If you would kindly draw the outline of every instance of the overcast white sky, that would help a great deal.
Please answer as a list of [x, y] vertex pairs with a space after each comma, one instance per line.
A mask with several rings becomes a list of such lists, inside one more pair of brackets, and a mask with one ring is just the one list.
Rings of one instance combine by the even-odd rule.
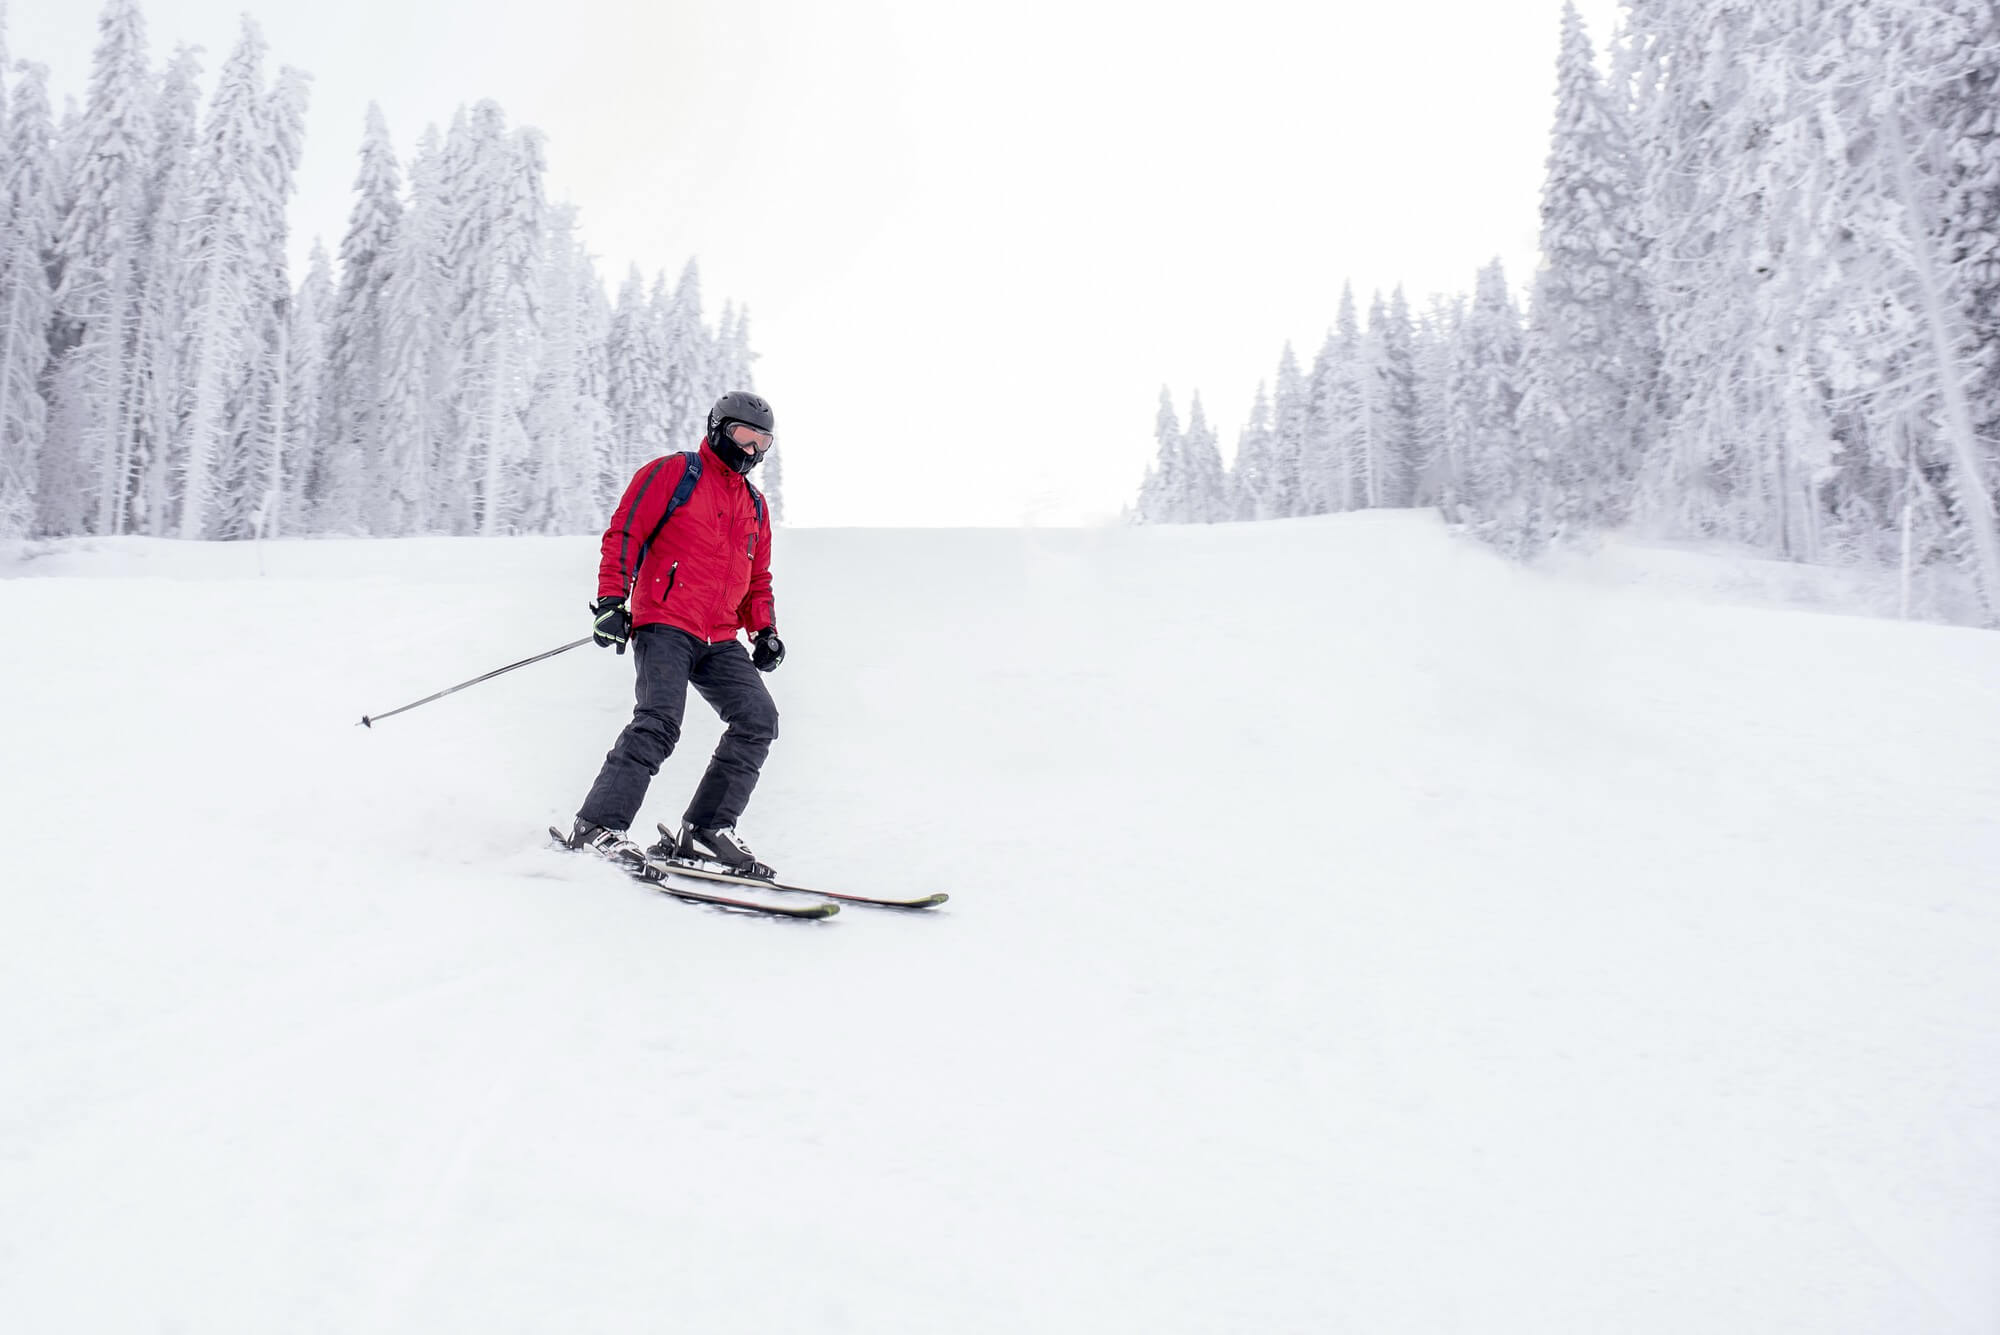
[[[1532, 266], [1562, 0], [1434, 0], [1430, 4], [1025, 0], [980, 7], [912, 0], [561, 0], [142, 0], [156, 64], [183, 41], [204, 46], [212, 77], [247, 10], [264, 28], [272, 59], [316, 76], [293, 229], [299, 258], [319, 234], [334, 251], [345, 224], [366, 103], [379, 100], [404, 158], [425, 125], [485, 96], [547, 134], [550, 196], [580, 205], [584, 233], [612, 287], [631, 263], [674, 276], [691, 253], [700, 259], [710, 320], [727, 297], [750, 304], [758, 382], [779, 413], [791, 521], [817, 525], [1061, 523], [1110, 519], [1133, 494], [1150, 455], [1158, 387], [1201, 391], [1229, 451], [1255, 389], [1289, 336], [1311, 358], [1351, 277], [1364, 313], [1370, 290], [1403, 281], [1410, 295], [1470, 289], [1476, 267], [1497, 253], [1518, 285]], [[84, 92], [98, 0], [11, 0], [8, 37], [13, 56], [50, 64], [57, 97]], [[1617, 16], [1616, 0], [1577, 0], [1600, 51]]]

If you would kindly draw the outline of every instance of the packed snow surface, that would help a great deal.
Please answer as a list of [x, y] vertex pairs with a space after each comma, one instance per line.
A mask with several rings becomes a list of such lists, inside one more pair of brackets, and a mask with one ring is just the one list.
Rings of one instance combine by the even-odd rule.
[[[953, 895], [929, 916], [850, 910], [821, 925], [752, 919], [684, 905], [546, 842], [544, 826], [568, 820], [630, 707], [631, 659], [585, 647], [364, 730], [355, 721], [584, 633], [596, 564], [591, 540], [63, 544], [5, 566], [0, 884], [0, 1313], [21, 1332], [699, 1332], [1989, 1332], [2000, 1313], [2000, 635], [1717, 602], [1694, 592], [1513, 568], [1410, 513], [1205, 529], [781, 532], [777, 546], [782, 732], [743, 830], [761, 856], [797, 880]], [[676, 820], [717, 729], [697, 700], [644, 819]]]

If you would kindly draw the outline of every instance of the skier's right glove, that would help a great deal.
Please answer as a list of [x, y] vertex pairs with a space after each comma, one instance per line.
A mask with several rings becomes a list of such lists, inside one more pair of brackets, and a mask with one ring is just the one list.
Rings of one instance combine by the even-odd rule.
[[599, 647], [615, 647], [620, 656], [625, 653], [631, 630], [631, 617], [624, 598], [601, 597], [589, 605], [593, 616], [593, 638]]

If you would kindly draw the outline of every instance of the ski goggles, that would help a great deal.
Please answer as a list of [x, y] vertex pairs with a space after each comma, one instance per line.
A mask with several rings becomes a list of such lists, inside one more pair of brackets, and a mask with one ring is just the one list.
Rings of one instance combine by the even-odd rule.
[[760, 430], [742, 422], [736, 422], [725, 426], [725, 433], [730, 442], [742, 449], [761, 452], [770, 448], [776, 442], [774, 433]]

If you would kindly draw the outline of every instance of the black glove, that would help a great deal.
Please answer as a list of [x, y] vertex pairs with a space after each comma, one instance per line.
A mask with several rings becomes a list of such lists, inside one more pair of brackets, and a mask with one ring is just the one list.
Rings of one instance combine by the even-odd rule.
[[774, 627], [766, 627], [753, 637], [752, 663], [759, 671], [769, 673], [781, 664], [785, 655], [784, 645], [777, 635]]
[[620, 656], [625, 653], [631, 630], [631, 618], [625, 599], [617, 597], [602, 597], [589, 604], [593, 617], [593, 638], [599, 647], [615, 647]]

